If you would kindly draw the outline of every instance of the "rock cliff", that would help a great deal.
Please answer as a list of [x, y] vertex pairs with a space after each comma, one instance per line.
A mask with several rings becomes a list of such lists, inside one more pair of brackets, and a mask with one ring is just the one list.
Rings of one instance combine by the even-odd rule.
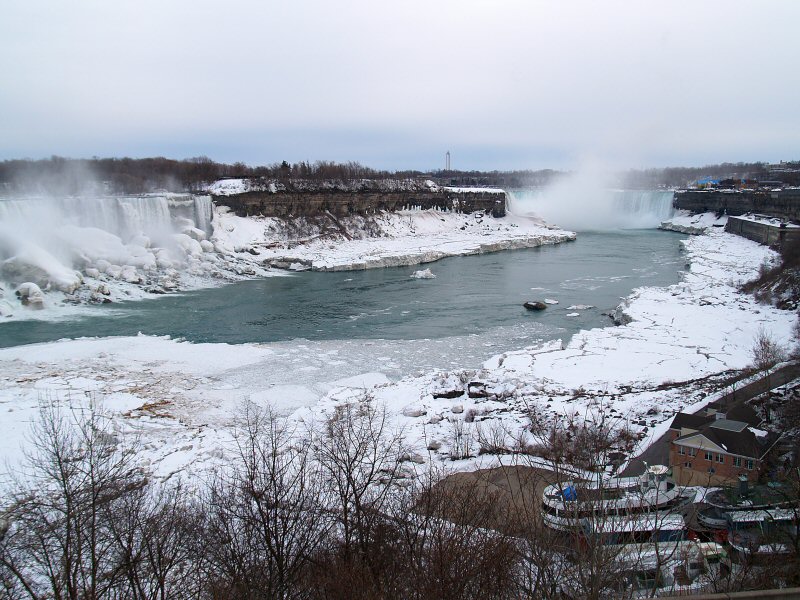
[[768, 190], [749, 191], [695, 190], [689, 190], [676, 192], [674, 200], [674, 208], [688, 210], [694, 213], [713, 212], [736, 216], [748, 213], [757, 213], [796, 221], [800, 221], [800, 189], [784, 189], [772, 191]]
[[505, 216], [506, 197], [504, 193], [481, 191], [451, 191], [439, 189], [415, 191], [351, 191], [329, 190], [297, 191], [253, 191], [230, 195], [212, 195], [214, 204], [228, 207], [239, 216], [292, 217], [313, 217], [329, 214], [339, 217], [355, 215], [369, 215], [381, 212], [395, 212], [406, 209], [443, 210], [464, 213], [483, 212], [497, 218]]

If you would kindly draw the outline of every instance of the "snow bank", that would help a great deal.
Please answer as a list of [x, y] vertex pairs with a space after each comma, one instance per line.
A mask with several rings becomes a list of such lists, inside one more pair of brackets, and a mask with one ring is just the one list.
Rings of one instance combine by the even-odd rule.
[[[477, 457], [479, 449], [478, 439], [481, 428], [504, 426], [508, 431], [520, 433], [531, 408], [547, 419], [560, 419], [570, 414], [589, 419], [618, 419], [640, 436], [642, 448], [666, 429], [675, 411], [713, 399], [710, 394], [718, 389], [717, 375], [729, 369], [741, 369], [751, 364], [751, 349], [760, 327], [785, 345], [791, 344], [791, 329], [797, 315], [761, 304], [737, 291], [738, 284], [755, 276], [762, 261], [774, 255], [770, 249], [714, 228], [706, 234], [684, 242], [690, 267], [682, 282], [668, 288], [640, 288], [626, 300], [622, 309], [632, 319], [628, 325], [583, 331], [573, 337], [566, 347], [551, 344], [503, 353], [487, 361], [482, 370], [442, 373], [411, 378], [375, 390], [374, 395], [391, 408], [413, 445], [423, 449], [430, 438], [442, 441], [438, 456], [447, 461], [452, 449], [446, 441], [453, 437], [452, 408], [457, 407], [472, 418], [463, 423], [472, 439], [472, 456]], [[332, 394], [319, 405], [322, 410], [330, 410], [341, 399]], [[486, 392], [484, 396], [467, 393], [477, 381]], [[464, 462], [475, 467], [483, 463], [476, 457]]]
[[727, 222], [727, 215], [718, 216], [713, 212], [694, 214], [689, 211], [683, 210], [677, 210], [671, 219], [661, 222], [660, 228], [663, 229], [693, 235], [700, 235], [712, 227], [719, 228], [723, 228]]
[[528, 217], [508, 216], [496, 219], [480, 213], [472, 215], [435, 211], [410, 210], [393, 213], [380, 213], [369, 217], [355, 216], [325, 223], [297, 218], [287, 225], [285, 220], [268, 217], [238, 217], [224, 207], [218, 207], [215, 214], [212, 242], [221, 251], [235, 254], [243, 260], [285, 268], [292, 263], [299, 263], [320, 271], [355, 270], [427, 263], [449, 256], [464, 255], [558, 243], [574, 239], [576, 234], [546, 226], [541, 220]]

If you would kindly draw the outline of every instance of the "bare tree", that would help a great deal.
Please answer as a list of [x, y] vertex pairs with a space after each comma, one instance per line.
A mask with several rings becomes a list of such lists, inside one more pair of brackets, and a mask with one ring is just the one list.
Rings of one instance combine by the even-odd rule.
[[373, 524], [380, 516], [391, 495], [394, 486], [401, 476], [402, 437], [400, 432], [390, 430], [385, 408], [376, 406], [372, 397], [366, 396], [355, 402], [348, 402], [339, 406], [325, 424], [316, 449], [328, 493], [331, 508], [336, 517], [341, 536], [341, 547], [346, 558], [356, 554], [369, 562], [367, 549]]
[[302, 436], [269, 409], [264, 410], [247, 403], [242, 425], [237, 434], [237, 457], [229, 472], [217, 474], [206, 498], [204, 532], [205, 538], [204, 565], [206, 592], [212, 598], [234, 597], [242, 599], [281, 599], [302, 597], [300, 583], [312, 557], [329, 530], [329, 519], [320, 506], [322, 477], [311, 451], [311, 440]]
[[[753, 364], [754, 368], [766, 374], [768, 387], [771, 388], [770, 380], [773, 368], [778, 364], [784, 361], [788, 358], [788, 351], [782, 346], [762, 327], [760, 327], [755, 337], [754, 344], [751, 350], [753, 359]], [[767, 422], [771, 422], [771, 413], [768, 393], [763, 399], [762, 404]]]
[[198, 556], [196, 541], [197, 529], [197, 508], [180, 485], [170, 487], [166, 484], [160, 484], [156, 487], [151, 485], [135, 488], [122, 495], [108, 507], [107, 513], [104, 517], [113, 540], [114, 563], [118, 565], [118, 582], [115, 588], [115, 597], [143, 600], [187, 599], [199, 597], [199, 581], [197, 576]]
[[34, 598], [95, 599], [110, 597], [119, 577], [119, 568], [115, 561], [114, 540], [107, 527], [107, 510], [121, 495], [144, 485], [144, 479], [134, 465], [132, 449], [123, 447], [111, 430], [109, 421], [93, 401], [85, 409], [77, 408], [65, 414], [54, 402], [42, 403], [39, 418], [34, 425], [30, 446], [13, 494], [13, 506], [0, 550], [0, 562], [8, 573], [15, 594]]
[[756, 369], [769, 372], [775, 365], [786, 360], [787, 356], [786, 349], [782, 346], [761, 326], [755, 336], [754, 345], [751, 351], [753, 359], [753, 364]]

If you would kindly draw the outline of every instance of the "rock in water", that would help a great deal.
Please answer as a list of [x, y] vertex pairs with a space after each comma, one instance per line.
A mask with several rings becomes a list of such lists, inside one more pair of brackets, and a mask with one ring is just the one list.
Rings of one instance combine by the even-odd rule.
[[524, 303], [523, 305], [526, 309], [534, 311], [541, 311], [546, 309], [547, 305], [540, 301], [532, 301], [534, 302], [529, 301]]

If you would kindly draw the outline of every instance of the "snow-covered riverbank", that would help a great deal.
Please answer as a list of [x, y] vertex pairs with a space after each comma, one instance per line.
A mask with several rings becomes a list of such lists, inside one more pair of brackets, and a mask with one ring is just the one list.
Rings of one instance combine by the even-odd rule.
[[[138, 436], [143, 442], [142, 459], [162, 478], [180, 471], [190, 476], [222, 462], [236, 416], [244, 400], [274, 405], [280, 413], [305, 421], [318, 420], [341, 401], [368, 393], [387, 407], [397, 427], [403, 427], [408, 440], [427, 461], [450, 460], [456, 427], [467, 433], [464, 449], [478, 453], [477, 430], [498, 424], [517, 432], [525, 421], [525, 412], [533, 406], [549, 419], [572, 413], [588, 417], [602, 411], [608, 418], [626, 419], [641, 434], [643, 444], [666, 424], [675, 411], [702, 399], [709, 384], [703, 378], [748, 365], [755, 332], [761, 327], [786, 344], [796, 315], [759, 304], [736, 290], [737, 284], [754, 276], [762, 262], [774, 255], [769, 249], [717, 229], [685, 241], [688, 269], [682, 282], [668, 288], [642, 288], [635, 291], [620, 310], [633, 320], [626, 325], [579, 332], [564, 348], [560, 342], [498, 354], [477, 371], [456, 371], [421, 374], [392, 381], [375, 365], [404, 350], [400, 341], [298, 342], [262, 345], [191, 344], [165, 338], [146, 337], [74, 340], [0, 350], [0, 455], [13, 460], [25, 439], [25, 433], [43, 398], [74, 406], [98, 398], [111, 413], [121, 434]], [[473, 459], [456, 463], [464, 469], [476, 464]], [[477, 381], [471, 398], [467, 386]]]
[[435, 261], [445, 257], [474, 254], [520, 248], [527, 248], [573, 240], [576, 234], [545, 225], [540, 219], [511, 216], [493, 218], [482, 213], [466, 214], [426, 210], [413, 210], [337, 219], [331, 215], [318, 219], [297, 218], [292, 220], [264, 217], [239, 217], [219, 206], [215, 216], [213, 242], [222, 253], [240, 255], [243, 260], [254, 260], [258, 263], [296, 269], [307, 268], [324, 271], [352, 270], [421, 264]]

